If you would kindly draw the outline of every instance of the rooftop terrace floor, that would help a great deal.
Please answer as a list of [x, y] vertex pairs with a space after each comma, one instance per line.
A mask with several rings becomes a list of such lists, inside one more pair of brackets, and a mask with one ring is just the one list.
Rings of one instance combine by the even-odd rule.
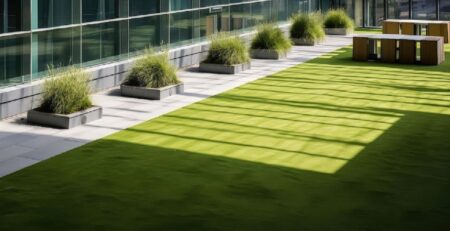
[[[353, 62], [351, 58], [351, 47], [341, 47], [346, 44], [335, 40], [336, 44], [329, 43], [317, 48], [295, 48], [294, 54], [302, 49], [313, 49], [302, 55], [322, 56], [307, 62], [284, 69], [299, 60], [288, 60], [277, 65], [283, 70], [261, 78], [242, 75], [246, 82], [238, 87], [197, 102], [103, 138], [34, 165], [0, 179], [0, 230], [96, 230], [447, 230], [450, 226], [450, 125], [450, 47], [447, 47], [447, 61], [441, 66], [422, 66]], [[261, 75], [264, 69], [277, 64], [259, 62], [253, 71]], [[143, 100], [140, 108], [122, 108], [130, 113], [140, 112], [148, 117]], [[190, 97], [204, 97], [212, 92], [190, 92]], [[183, 74], [194, 82], [196, 73], [187, 71]]]

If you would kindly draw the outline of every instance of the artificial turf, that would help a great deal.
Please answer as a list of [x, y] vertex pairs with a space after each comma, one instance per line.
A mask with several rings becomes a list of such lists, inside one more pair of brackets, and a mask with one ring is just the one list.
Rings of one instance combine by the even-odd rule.
[[359, 34], [379, 34], [381, 33], [381, 29], [379, 28], [355, 28], [354, 33]]
[[450, 58], [447, 52], [447, 62], [439, 66], [422, 66], [353, 62], [351, 58], [351, 48], [344, 48], [309, 62], [272, 75], [89, 144], [0, 179], [0, 230], [66, 230], [121, 230], [409, 230], [450, 230]]

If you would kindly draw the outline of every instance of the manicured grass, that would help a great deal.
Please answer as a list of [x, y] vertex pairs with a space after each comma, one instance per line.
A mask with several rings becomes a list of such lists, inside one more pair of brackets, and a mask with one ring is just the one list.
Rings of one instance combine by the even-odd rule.
[[297, 66], [113, 135], [0, 179], [0, 230], [121, 230], [401, 230], [448, 230], [450, 226], [450, 89], [450, 61], [438, 67], [426, 66], [389, 65], [371, 62], [363, 63], [351, 61], [351, 48], [345, 48], [302, 65]]
[[379, 28], [355, 28], [354, 33], [357, 34], [379, 34], [381, 33], [381, 29]]

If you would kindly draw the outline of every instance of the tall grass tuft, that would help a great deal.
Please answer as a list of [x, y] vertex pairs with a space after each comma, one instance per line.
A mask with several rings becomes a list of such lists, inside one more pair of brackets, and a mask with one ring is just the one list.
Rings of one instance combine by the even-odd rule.
[[51, 66], [49, 69], [49, 79], [46, 80], [43, 87], [43, 100], [39, 110], [44, 112], [62, 114], [69, 114], [87, 109], [93, 105], [90, 98], [89, 75], [85, 71], [80, 68], [72, 67], [62, 70], [56, 70]]
[[345, 10], [341, 9], [338, 9], [334, 10], [330, 10], [326, 13], [324, 21], [324, 24], [325, 28], [345, 28], [350, 30], [354, 28], [354, 24], [353, 20], [349, 17]]
[[211, 37], [211, 43], [207, 58], [204, 62], [207, 63], [217, 64], [230, 65], [241, 64], [250, 62], [249, 52], [246, 46], [242, 40], [238, 36], [234, 36], [227, 34], [221, 33]]
[[176, 73], [176, 68], [170, 64], [168, 54], [167, 52], [156, 54], [150, 51], [147, 51], [144, 57], [136, 61], [130, 73], [124, 83], [125, 85], [143, 87], [155, 88], [159, 88], [180, 83]]
[[290, 31], [291, 38], [302, 39], [315, 40], [321, 40], [325, 37], [325, 33], [322, 24], [322, 15], [319, 13], [301, 13], [293, 16], [292, 19], [292, 25]]
[[278, 52], [286, 52], [291, 49], [292, 45], [290, 40], [288, 39], [280, 28], [275, 26], [271, 24], [264, 24], [260, 26], [259, 25], [257, 33], [253, 39], [251, 45], [251, 49], [268, 49], [275, 50]]

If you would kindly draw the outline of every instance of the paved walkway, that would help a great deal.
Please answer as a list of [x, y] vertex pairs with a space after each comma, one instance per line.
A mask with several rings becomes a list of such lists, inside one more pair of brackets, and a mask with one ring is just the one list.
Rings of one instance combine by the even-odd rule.
[[350, 44], [351, 39], [342, 37], [329, 37], [323, 44], [313, 47], [294, 47], [288, 58], [280, 61], [266, 60], [252, 60], [252, 69], [234, 76], [203, 73], [198, 73], [195, 68], [179, 71], [179, 76], [186, 85], [184, 94], [170, 97], [161, 101], [153, 101], [121, 97], [117, 88], [92, 95], [94, 103], [104, 107], [104, 115], [102, 119], [70, 130], [62, 130], [29, 125], [25, 123], [25, 115], [23, 115], [0, 122], [0, 177], [4, 176], [39, 162], [103, 137], [175, 110], [185, 106], [244, 84], [293, 66]]

